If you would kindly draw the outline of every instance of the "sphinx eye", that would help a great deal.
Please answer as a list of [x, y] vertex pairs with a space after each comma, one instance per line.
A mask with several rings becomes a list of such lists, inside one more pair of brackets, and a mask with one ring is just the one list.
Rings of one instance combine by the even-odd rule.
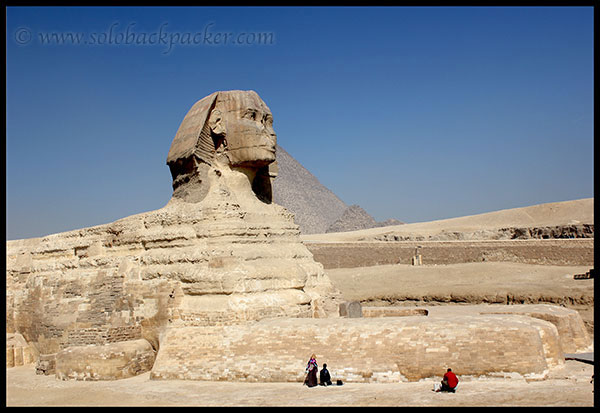
[[249, 110], [251, 111], [247, 111], [244, 116], [245, 118], [253, 120], [256, 120], [256, 115], [257, 115], [256, 111], [255, 111]]

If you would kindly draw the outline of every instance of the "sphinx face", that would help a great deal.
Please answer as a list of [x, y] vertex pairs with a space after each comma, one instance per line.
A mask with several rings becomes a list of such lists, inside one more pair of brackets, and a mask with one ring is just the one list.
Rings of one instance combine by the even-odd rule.
[[222, 123], [221, 128], [224, 134], [226, 142], [225, 151], [232, 165], [236, 166], [257, 167], [262, 167], [275, 161], [276, 134], [273, 129], [273, 117], [269, 108], [254, 91], [231, 91], [219, 93], [219, 97], [214, 111], [220, 114]]

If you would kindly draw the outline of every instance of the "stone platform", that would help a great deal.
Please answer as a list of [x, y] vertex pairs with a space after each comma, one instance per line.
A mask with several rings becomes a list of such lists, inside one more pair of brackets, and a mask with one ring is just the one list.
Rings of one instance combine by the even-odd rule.
[[167, 331], [151, 374], [152, 379], [187, 379], [192, 380], [265, 382], [278, 381], [296, 382], [303, 381], [305, 364], [312, 353], [316, 354], [319, 364], [327, 363], [333, 379], [340, 379], [346, 382], [382, 382], [415, 381], [437, 375], [449, 366], [459, 375], [479, 376], [516, 373], [529, 377], [543, 377], [550, 368], [565, 363], [557, 328], [550, 322], [519, 315], [482, 315], [456, 318], [414, 316], [396, 317], [324, 319], [269, 319], [237, 326], [171, 328]]

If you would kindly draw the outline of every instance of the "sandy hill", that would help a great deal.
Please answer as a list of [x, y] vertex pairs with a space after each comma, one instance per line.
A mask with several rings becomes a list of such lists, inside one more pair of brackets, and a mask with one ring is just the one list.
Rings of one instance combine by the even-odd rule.
[[441, 233], [478, 233], [482, 234], [486, 232], [490, 234], [504, 228], [531, 228], [590, 225], [594, 225], [594, 198], [587, 198], [578, 200], [542, 204], [526, 207], [503, 210], [469, 216], [425, 222], [375, 228], [349, 232], [318, 234], [310, 236], [303, 236], [303, 240], [330, 242], [369, 240], [381, 239], [385, 235], [394, 235], [400, 237], [413, 237], [420, 236], [425, 238], [437, 236]]

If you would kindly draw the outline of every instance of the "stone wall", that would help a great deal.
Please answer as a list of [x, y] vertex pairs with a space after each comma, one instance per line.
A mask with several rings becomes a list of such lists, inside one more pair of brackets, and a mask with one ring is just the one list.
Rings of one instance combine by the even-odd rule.
[[364, 317], [394, 317], [417, 316], [427, 316], [429, 312], [424, 308], [411, 308], [390, 306], [384, 307], [366, 306], [362, 308], [362, 313]]
[[166, 313], [170, 294], [176, 287], [175, 283], [164, 280], [142, 280], [138, 271], [132, 270], [135, 259], [127, 254], [127, 248], [115, 248], [110, 226], [52, 235], [41, 239], [24, 240], [7, 242], [7, 305], [6, 318], [7, 332], [19, 332], [42, 354], [52, 354], [70, 346], [91, 345], [103, 345], [108, 343], [142, 338], [145, 334], [156, 335], [143, 328], [155, 314]]
[[432, 235], [427, 235], [409, 234], [391, 231], [380, 235], [358, 239], [361, 241], [440, 241], [463, 240], [514, 240], [537, 239], [562, 239], [585, 238], [594, 238], [594, 224], [573, 224], [571, 225], [563, 225], [535, 227], [511, 227], [492, 229], [483, 229], [472, 231], [465, 231], [443, 230], [436, 234]]
[[530, 377], [543, 377], [550, 368], [565, 363], [557, 328], [550, 322], [519, 315], [488, 315], [458, 318], [413, 316], [399, 317], [325, 319], [270, 319], [238, 326], [172, 328], [168, 330], [151, 373], [152, 379], [172, 379], [242, 381], [254, 382], [277, 381], [300, 382], [304, 380], [306, 363], [311, 354], [315, 352], [319, 365], [326, 362], [334, 380], [340, 379], [346, 382], [384, 382], [415, 381], [424, 378], [438, 376], [450, 366], [458, 375], [484, 376], [517, 373]]
[[557, 306], [542, 304], [536, 305], [491, 306], [486, 310], [481, 312], [481, 314], [519, 314], [551, 322], [557, 329], [559, 334], [562, 350], [566, 353], [575, 353], [590, 350], [591, 340], [586, 328], [581, 317], [577, 311]]
[[446, 241], [354, 242], [349, 243], [335, 242], [328, 243], [306, 242], [306, 246], [313, 254], [315, 260], [323, 264], [324, 268], [349, 268], [401, 263], [410, 265], [416, 248], [420, 246], [419, 252], [422, 256], [423, 265], [433, 264], [437, 265], [489, 261], [508, 261], [532, 264], [555, 265], [594, 265], [594, 239], [554, 239], [552, 240], [514, 240], [492, 241]]
[[577, 311], [553, 305], [493, 305], [467, 316], [449, 314], [430, 316], [425, 308], [362, 307], [363, 318], [321, 319], [270, 319], [236, 327], [216, 327], [169, 329], [151, 374], [154, 379], [226, 380], [235, 381], [302, 381], [304, 377], [303, 367], [310, 354], [315, 353], [320, 363], [327, 363], [334, 379], [350, 382], [392, 382], [400, 380], [412, 381], [435, 376], [449, 366], [460, 375], [481, 376], [495, 376], [516, 373], [533, 378], [543, 378], [549, 369], [564, 364], [564, 353], [590, 351], [592, 343]]

